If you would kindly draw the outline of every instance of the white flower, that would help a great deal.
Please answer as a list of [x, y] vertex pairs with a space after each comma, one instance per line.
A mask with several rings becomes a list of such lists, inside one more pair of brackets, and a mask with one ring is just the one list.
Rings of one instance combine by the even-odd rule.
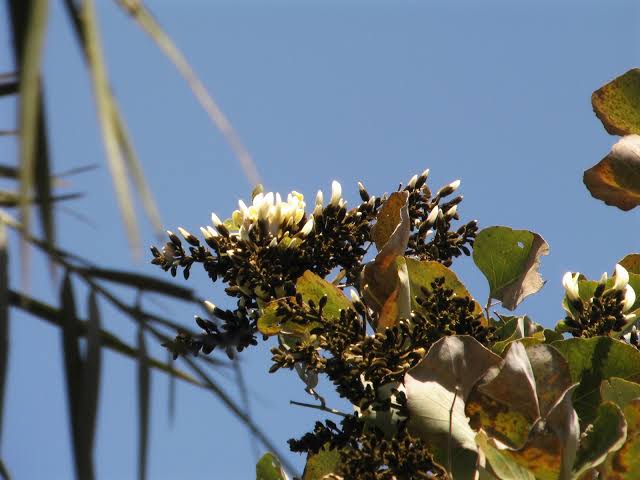
[[600, 285], [601, 284], [605, 285], [608, 279], [608, 275], [607, 272], [603, 272], [603, 273], [599, 281]]
[[625, 294], [623, 307], [622, 312], [625, 313], [629, 311], [634, 304], [636, 300], [636, 295], [634, 290], [630, 285], [626, 285], [625, 290]]
[[563, 286], [565, 289], [567, 298], [571, 301], [576, 301], [580, 299], [579, 295], [578, 282], [579, 273], [577, 271], [573, 276], [571, 272], [566, 272], [563, 277], [562, 282]]
[[414, 188], [418, 179], [418, 175], [414, 175], [409, 181], [407, 185], [408, 187], [413, 188]]
[[214, 227], [217, 227], [223, 224], [223, 223], [220, 219], [216, 214], [212, 212], [211, 217], [212, 223]]
[[629, 275], [626, 269], [620, 265], [616, 263], [615, 270], [615, 279], [613, 289], [618, 290], [624, 290], [628, 284], [629, 280]]
[[299, 234], [302, 236], [307, 236], [310, 234], [314, 227], [314, 218], [315, 217], [311, 216], [300, 231]]
[[335, 179], [332, 183], [332, 193], [330, 201], [330, 205], [334, 206], [338, 206], [340, 202], [342, 195], [342, 189], [340, 183], [337, 181]]
[[436, 205], [429, 214], [426, 220], [429, 224], [433, 224], [435, 223], [439, 213], [439, 207]]
[[452, 193], [456, 191], [459, 187], [461, 183], [461, 181], [459, 180], [455, 180], [455, 181], [449, 184], [448, 187], [450, 188]]

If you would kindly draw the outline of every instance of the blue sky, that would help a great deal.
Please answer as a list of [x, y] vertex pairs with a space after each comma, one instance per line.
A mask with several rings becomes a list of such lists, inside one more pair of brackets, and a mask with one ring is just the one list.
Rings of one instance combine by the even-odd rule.
[[[547, 286], [517, 310], [548, 326], [561, 318], [561, 274], [577, 269], [595, 278], [627, 253], [638, 251], [638, 211], [624, 213], [593, 200], [582, 184], [582, 172], [602, 158], [614, 142], [591, 112], [591, 91], [639, 63], [638, 5], [629, 1], [336, 1], [189, 1], [159, 0], [148, 3], [230, 118], [256, 162], [268, 189], [283, 192], [295, 189], [311, 196], [338, 178], [351, 205], [358, 201], [356, 181], [362, 180], [372, 194], [388, 192], [428, 166], [435, 188], [460, 177], [465, 200], [459, 210], [464, 220], [478, 219], [481, 226], [500, 225], [536, 230], [552, 248], [541, 267]], [[177, 73], [144, 34], [108, 0], [97, 0], [111, 80], [168, 229], [182, 226], [193, 231], [209, 221], [211, 210], [225, 217], [251, 189], [224, 140], [208, 120]], [[89, 218], [89, 225], [62, 211], [58, 213], [60, 245], [112, 268], [130, 268], [160, 276], [162, 271], [132, 260], [106, 167], [88, 78], [58, 1], [53, 3], [44, 65], [55, 171], [97, 162], [102, 168], [75, 178], [70, 188], [88, 194], [69, 207]], [[12, 348], [2, 455], [16, 478], [72, 478], [72, 468], [59, 331], [37, 320], [15, 312], [12, 317]], [[154, 373], [149, 478], [254, 478], [255, 453], [244, 430], [209, 393], [180, 384], [175, 422], [167, 416], [167, 378]], [[96, 468], [100, 479], [135, 478], [137, 447], [135, 367], [130, 361], [106, 352], [97, 437]], [[290, 399], [307, 401], [299, 379], [285, 372], [268, 375], [270, 354], [264, 344], [242, 355], [255, 418], [285, 451], [287, 439], [309, 430], [318, 416], [313, 411], [287, 405]], [[32, 293], [46, 301], [57, 302], [43, 259], [35, 255], [32, 267]], [[467, 258], [453, 267], [480, 302], [487, 297], [486, 281]], [[132, 324], [101, 302], [105, 325], [131, 342], [136, 337]], [[148, 301], [148, 307], [191, 325], [192, 305]], [[220, 305], [225, 302], [220, 289], [212, 287], [204, 273], [195, 269], [188, 285]], [[1, 163], [13, 162], [16, 148], [12, 139], [0, 139]], [[14, 104], [5, 100], [0, 105], [2, 128], [13, 125]], [[12, 282], [19, 286], [17, 244], [12, 237]], [[144, 244], [158, 243], [139, 209]], [[7, 58], [8, 32], [3, 29], [1, 69], [10, 70]], [[335, 407], [347, 408], [325, 385], [325, 393]], [[237, 397], [233, 384], [214, 372], [214, 376]], [[159, 357], [165, 353], [149, 339], [150, 350]], [[86, 291], [77, 288], [82, 310]], [[292, 453], [291, 459], [301, 468], [303, 460]]]

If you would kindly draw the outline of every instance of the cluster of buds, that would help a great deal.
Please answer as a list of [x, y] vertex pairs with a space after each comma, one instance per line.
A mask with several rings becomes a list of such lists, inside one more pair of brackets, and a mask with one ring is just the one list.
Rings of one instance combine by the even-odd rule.
[[[609, 335], [613, 332], [619, 332], [636, 318], [636, 314], [630, 311], [636, 302], [636, 294], [633, 288], [629, 283], [629, 274], [623, 266], [616, 264], [614, 276], [610, 279], [605, 271], [594, 288], [586, 280], [579, 272], [568, 272], [563, 276], [562, 283], [565, 290], [565, 301], [563, 307], [567, 313], [565, 320], [566, 329], [575, 336], [586, 337], [601, 335]], [[581, 282], [585, 282], [585, 291], [591, 292], [589, 298], [583, 298], [586, 294], [581, 295], [580, 288]]]

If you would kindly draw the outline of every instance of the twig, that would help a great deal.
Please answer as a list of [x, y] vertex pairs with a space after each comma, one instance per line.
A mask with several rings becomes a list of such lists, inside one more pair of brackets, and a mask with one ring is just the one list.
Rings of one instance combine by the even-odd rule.
[[348, 417], [349, 415], [341, 411], [324, 406], [320, 405], [310, 404], [302, 402], [298, 402], [290, 399], [290, 404], [305, 407], [319, 410], [334, 414], [343, 417]]

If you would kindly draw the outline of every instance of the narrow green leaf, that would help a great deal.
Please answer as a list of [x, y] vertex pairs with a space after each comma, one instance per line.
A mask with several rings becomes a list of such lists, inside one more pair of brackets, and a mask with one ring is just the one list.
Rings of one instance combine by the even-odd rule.
[[79, 268], [80, 273], [96, 278], [122, 284], [142, 290], [153, 291], [188, 301], [194, 301], [195, 297], [192, 289], [186, 288], [151, 276], [128, 271], [105, 269], [97, 267]]
[[490, 287], [490, 297], [501, 301], [503, 307], [509, 310], [513, 310], [528, 296], [535, 293], [541, 289], [544, 283], [538, 271], [540, 257], [549, 253], [549, 246], [540, 235], [526, 230], [516, 230], [502, 226], [493, 226], [479, 232], [474, 242], [473, 257], [474, 262], [486, 277]]
[[4, 405], [8, 368], [10, 341], [9, 308], [9, 303], [8, 299], [9, 293], [9, 279], [8, 262], [7, 235], [5, 223], [0, 220], [0, 441], [2, 437], [4, 412]]
[[[176, 390], [177, 386], [174, 375], [169, 377], [168, 386], [168, 414], [170, 422], [173, 423], [175, 417], [176, 395]], [[167, 364], [173, 367], [174, 362], [173, 355], [168, 349], [167, 351]]]
[[11, 477], [9, 472], [6, 466], [2, 460], [0, 458], [0, 477], [4, 480], [11, 480]]
[[224, 136], [240, 163], [251, 185], [260, 184], [260, 176], [253, 160], [230, 122], [207, 90], [182, 53], [141, 2], [129, 0], [117, 0], [119, 4], [155, 42], [160, 49], [175, 66], [188, 84], [195, 96], [214, 124]]
[[14, 80], [15, 81], [11, 81], [0, 83], [0, 97], [4, 96], [13, 95], [17, 94], [19, 90], [19, 84], [18, 82]]
[[157, 233], [163, 233], [163, 228], [162, 221], [155, 200], [146, 180], [142, 167], [132, 143], [130, 136], [124, 124], [124, 120], [119, 112], [118, 105], [112, 93], [112, 100], [114, 111], [114, 116], [113, 120], [117, 136], [123, 156], [134, 183], [141, 198], [143, 206]]
[[81, 0], [82, 9], [80, 19], [85, 42], [85, 51], [91, 73], [99, 118], [108, 162], [118, 201], [126, 226], [131, 247], [137, 252], [139, 247], [139, 232], [135, 218], [135, 214], [127, 174], [127, 168], [119, 140], [116, 126], [114, 122], [115, 114], [115, 107], [108, 83], [103, 57], [98, 25], [93, 0]]
[[147, 477], [148, 451], [149, 425], [150, 401], [150, 372], [144, 334], [144, 327], [141, 323], [138, 329], [138, 407], [139, 423], [138, 470], [138, 480], [145, 480]]
[[283, 469], [281, 464], [277, 457], [271, 453], [266, 453], [258, 462], [256, 466], [256, 480], [289, 480]]
[[[9, 301], [10, 305], [23, 310], [54, 325], [61, 327], [62, 323], [61, 319], [62, 315], [61, 311], [55, 308], [22, 294], [9, 290]], [[102, 346], [115, 352], [136, 360], [138, 359], [138, 353], [137, 349], [129, 345], [110, 332], [103, 329], [100, 332]], [[162, 362], [149, 357], [150, 366], [154, 368], [176, 378], [201, 388], [208, 388], [190, 375], [180, 370], [167, 363]], [[78, 320], [78, 330], [80, 335], [86, 335], [88, 330], [87, 321]]]
[[[49, 142], [47, 136], [47, 130], [45, 110], [45, 106], [41, 95], [38, 122], [37, 154], [35, 158], [35, 198], [37, 199], [39, 207], [38, 211], [41, 228], [44, 236], [44, 240], [52, 250], [55, 245], [55, 229], [54, 206], [54, 198], [52, 193], [51, 174], [49, 150]], [[54, 265], [53, 260], [49, 259], [49, 264], [52, 275], [54, 275]]]
[[74, 458], [77, 478], [86, 479], [92, 479], [94, 475], [91, 456], [91, 451], [86, 443], [86, 427], [82, 413], [82, 407], [84, 367], [80, 354], [78, 340], [80, 335], [72, 285], [70, 275], [66, 272], [62, 286], [61, 295], [61, 308], [64, 358], [67, 393], [72, 434]]
[[86, 355], [84, 367], [84, 378], [83, 415], [86, 426], [87, 436], [86, 441], [89, 449], [93, 455], [94, 447], [95, 434], [101, 375], [101, 322], [96, 295], [96, 293], [93, 289], [90, 293], [88, 301], [87, 344]]
[[[22, 223], [28, 231], [30, 227], [30, 196], [34, 189], [34, 172], [40, 139], [41, 114], [42, 100], [40, 76], [41, 70], [42, 54], [48, 16], [48, 0], [31, 0], [27, 2], [14, 0], [9, 3], [11, 12], [14, 36], [14, 49], [19, 72], [19, 90], [20, 96], [19, 105], [18, 126], [20, 134], [19, 156], [20, 162], [20, 206]], [[22, 243], [22, 267], [25, 274], [28, 267], [28, 256], [26, 243]]]

